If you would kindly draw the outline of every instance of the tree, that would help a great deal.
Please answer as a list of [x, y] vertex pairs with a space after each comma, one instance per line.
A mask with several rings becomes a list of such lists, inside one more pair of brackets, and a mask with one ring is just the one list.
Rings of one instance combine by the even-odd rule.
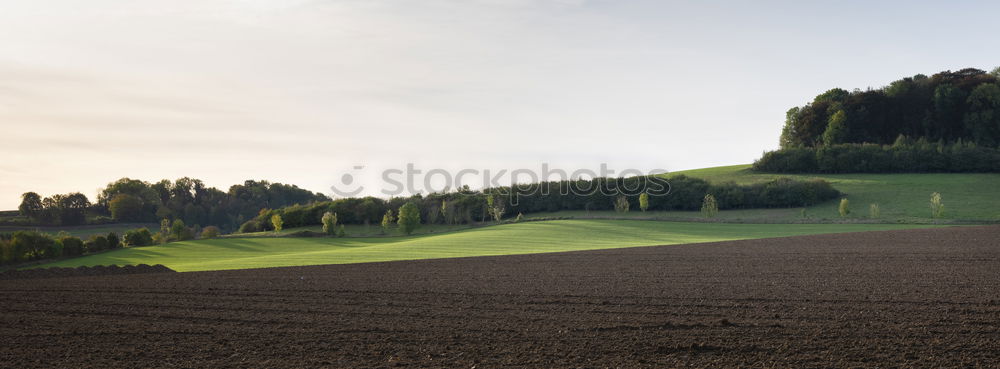
[[178, 241], [188, 240], [193, 238], [192, 232], [185, 224], [182, 219], [175, 219], [172, 224], [170, 228], [170, 233], [173, 238]]
[[109, 201], [108, 206], [112, 218], [117, 221], [124, 222], [132, 222], [142, 220], [144, 216], [142, 200], [133, 195], [121, 193], [123, 194], [117, 194]]
[[505, 207], [503, 201], [495, 199], [493, 195], [487, 195], [486, 199], [487, 201], [487, 210], [495, 222], [500, 222], [505, 212]]
[[996, 84], [982, 84], [974, 89], [967, 100], [967, 111], [964, 117], [964, 121], [965, 127], [974, 142], [981, 145], [988, 146], [994, 146], [1000, 142], [1000, 87]]
[[58, 209], [59, 217], [59, 222], [64, 225], [77, 225], [84, 224], [86, 220], [86, 211], [91, 205], [86, 196], [80, 193], [76, 192], [59, 197], [56, 201], [56, 205]]
[[346, 233], [345, 228], [343, 224], [341, 224], [338, 228], [337, 233], [337, 237], [346, 237]]
[[873, 204], [870, 204], [870, 218], [875, 219], [879, 218], [880, 216], [880, 208], [879, 204], [875, 203], [871, 203]]
[[164, 243], [168, 242], [171, 229], [170, 220], [168, 219], [162, 219], [160, 223], [160, 229], [158, 234], [156, 235], [155, 240], [159, 243]]
[[616, 199], [614, 205], [615, 212], [624, 213], [629, 212], [630, 206], [628, 199], [623, 195], [619, 195]]
[[398, 225], [405, 235], [410, 235], [419, 225], [421, 220], [419, 208], [412, 202], [408, 202], [399, 209]]
[[641, 193], [639, 197], [639, 203], [640, 209], [642, 212], [646, 212], [648, 210], [649, 206], [649, 197], [648, 193]]
[[121, 247], [121, 242], [119, 236], [114, 232], [109, 232], [109, 233], [106, 237], [108, 244], [109, 249], [116, 249]]
[[18, 208], [21, 215], [28, 217], [33, 220], [37, 221], [43, 210], [42, 199], [36, 192], [27, 192], [21, 195], [22, 201]]
[[271, 216], [270, 220], [273, 226], [276, 233], [281, 231], [283, 228], [283, 221], [281, 216], [277, 214]]
[[710, 194], [706, 194], [703, 199], [701, 210], [702, 215], [708, 218], [713, 218], [717, 215], [719, 210], [717, 201], [714, 196]]
[[390, 228], [394, 222], [395, 218], [391, 209], [390, 209], [385, 212], [381, 222], [382, 234], [387, 234]]
[[933, 218], [938, 218], [942, 217], [944, 208], [942, 201], [942, 197], [940, 193], [935, 192], [931, 194], [930, 204]]
[[334, 235], [336, 231], [336, 227], [338, 222], [338, 218], [336, 213], [329, 212], [325, 212], [321, 218], [321, 222], [323, 226], [323, 232], [329, 235]]
[[847, 198], [842, 198], [839, 204], [838, 211], [838, 212], [841, 217], [846, 217], [850, 214], [849, 201]]
[[202, 230], [201, 234], [201, 238], [204, 239], [210, 239], [218, 237], [220, 233], [220, 229], [216, 226], [207, 226]]
[[846, 114], [843, 110], [839, 110], [831, 116], [826, 129], [823, 134], [823, 143], [828, 146], [845, 142], [847, 139], [847, 131], [846, 122], [847, 118]]

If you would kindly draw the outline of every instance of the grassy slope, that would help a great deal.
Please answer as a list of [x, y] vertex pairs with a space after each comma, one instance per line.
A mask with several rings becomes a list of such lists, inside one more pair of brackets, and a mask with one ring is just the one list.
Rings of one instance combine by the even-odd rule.
[[[813, 175], [762, 174], [749, 171], [749, 164], [673, 172], [668, 177], [682, 174], [716, 183], [730, 181], [745, 184], [768, 181], [780, 177], [790, 177], [803, 179], [818, 178], [831, 182], [834, 187], [845, 194], [851, 203], [852, 214], [845, 219], [840, 218], [837, 208], [840, 201], [835, 200], [805, 208], [806, 217], [801, 216], [803, 208], [754, 209], [721, 211], [717, 220], [732, 222], [767, 223], [866, 222], [895, 223], [924, 223], [939, 222], [948, 223], [1000, 221], [1000, 174], [959, 174], [944, 173], [922, 174], [859, 174]], [[637, 211], [622, 214], [611, 212], [562, 211], [552, 213], [530, 214], [530, 217], [612, 218], [646, 218], [679, 221], [704, 220], [697, 211], [653, 211], [644, 213]], [[934, 192], [941, 192], [945, 206], [945, 213], [943, 219], [932, 219], [929, 204], [930, 195]], [[882, 216], [878, 219], [869, 219], [869, 207], [870, 203], [879, 203]]]
[[829, 224], [767, 225], [737, 224], [680, 223], [626, 220], [562, 220], [554, 221], [521, 223], [410, 237], [350, 238], [233, 238], [172, 243], [166, 245], [118, 250], [44, 265], [67, 267], [87, 265], [163, 264], [179, 271], [196, 271], [306, 265], [333, 264], [454, 257], [519, 254], [674, 244], [826, 233], [913, 228], [918, 227], [914, 225]]
[[[777, 177], [810, 178], [820, 178], [830, 182], [850, 199], [855, 218], [867, 217], [869, 204], [878, 202], [883, 217], [911, 221], [929, 219], [931, 215], [929, 201], [931, 193], [938, 192], [942, 194], [945, 210], [944, 219], [961, 220], [1000, 220], [1000, 174], [962, 173], [896, 174], [779, 175], [749, 172], [749, 165], [735, 165], [678, 172], [671, 175], [683, 174], [708, 180], [713, 182], [734, 181], [738, 183], [751, 183], [770, 180]], [[808, 208], [806, 212], [821, 218], [837, 218], [837, 201], [832, 201]]]

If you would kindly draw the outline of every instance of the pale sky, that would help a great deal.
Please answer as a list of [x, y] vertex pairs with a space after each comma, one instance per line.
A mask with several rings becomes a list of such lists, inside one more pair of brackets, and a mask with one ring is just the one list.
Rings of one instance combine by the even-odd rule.
[[365, 165], [359, 178], [412, 162], [423, 168], [538, 168], [542, 162], [568, 170], [599, 167], [676, 170], [751, 162], [765, 150], [775, 149], [785, 111], [832, 87], [855, 88], [877, 87], [904, 76], [973, 67], [989, 70], [1000, 64], [997, 30], [1000, 6], [989, 2], [766, 1], [488, 0], [215, 1], [0, 0], [0, 209], [16, 209], [21, 192], [36, 191], [44, 196], [80, 190], [94, 201], [97, 189], [122, 176], [152, 181], [190, 176], [222, 189], [246, 179], [268, 179], [325, 193], [356, 165]]

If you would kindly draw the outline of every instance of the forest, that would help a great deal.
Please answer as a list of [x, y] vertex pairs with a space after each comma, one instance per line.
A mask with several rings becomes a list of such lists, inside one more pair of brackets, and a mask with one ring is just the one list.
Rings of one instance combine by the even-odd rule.
[[838, 88], [829, 90], [815, 97], [811, 103], [788, 110], [780, 138], [780, 150], [767, 153], [754, 164], [756, 170], [772, 172], [812, 172], [835, 173], [860, 172], [995, 172], [1000, 170], [996, 164], [1000, 132], [1000, 67], [989, 73], [979, 69], [967, 68], [955, 72], [945, 71], [929, 76], [920, 74], [895, 81], [881, 88], [849, 91]]

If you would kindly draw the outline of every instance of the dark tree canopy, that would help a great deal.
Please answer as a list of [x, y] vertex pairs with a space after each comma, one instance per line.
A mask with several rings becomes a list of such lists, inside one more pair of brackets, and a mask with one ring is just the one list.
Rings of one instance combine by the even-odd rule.
[[[801, 147], [814, 147], [826, 144], [857, 143], [892, 144], [901, 135], [916, 139], [924, 138], [929, 141], [955, 142], [959, 140], [993, 146], [1000, 142], [998, 122], [998, 72], [988, 73], [980, 69], [968, 68], [956, 72], [946, 71], [930, 76], [920, 75], [904, 78], [878, 89], [848, 91], [837, 88], [822, 93], [806, 105], [789, 110], [780, 141], [782, 148]], [[826, 138], [834, 138], [833, 142], [827, 142]]]

